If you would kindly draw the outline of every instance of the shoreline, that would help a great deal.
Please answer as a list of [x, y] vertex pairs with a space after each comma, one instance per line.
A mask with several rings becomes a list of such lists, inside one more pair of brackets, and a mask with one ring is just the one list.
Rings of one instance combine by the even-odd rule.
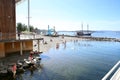
[[[44, 38], [44, 43], [41, 41], [39, 45], [40, 45], [40, 51], [38, 52], [47, 52], [50, 48], [58, 46], [60, 44], [64, 43], [75, 40], [82, 40], [82, 39], [75, 37], [77, 38], [73, 37], [75, 38], [71, 37], [66, 37], [62, 38], [61, 36], [57, 37], [43, 36], [39, 36], [42, 38]], [[38, 48], [38, 46], [34, 46], [36, 47], [33, 47], [33, 51], [36, 51]], [[35, 45], [37, 45], [37, 42], [35, 41], [32, 43]]]
[[[44, 38], [44, 42], [46, 42], [46, 44], [43, 44], [43, 42], [40, 42], [39, 46], [40, 44], [40, 51], [39, 52], [43, 51], [41, 52], [46, 52], [52, 47], [56, 47], [57, 44], [65, 43], [68, 42], [78, 40], [76, 41], [81, 40], [86, 40], [99, 41], [105, 41], [116, 42], [120, 42], [120, 39], [113, 38], [99, 37], [93, 37], [89, 36], [91, 37], [87, 37], [81, 36], [82, 37], [72, 36], [66, 36], [65, 34], [64, 38], [61, 36], [57, 37], [45, 36], [40, 35], [41, 38]], [[38, 49], [37, 46], [35, 48], [33, 48], [33, 51], [36, 51]], [[36, 44], [37, 45], [37, 42], [32, 43], [35, 45]]]

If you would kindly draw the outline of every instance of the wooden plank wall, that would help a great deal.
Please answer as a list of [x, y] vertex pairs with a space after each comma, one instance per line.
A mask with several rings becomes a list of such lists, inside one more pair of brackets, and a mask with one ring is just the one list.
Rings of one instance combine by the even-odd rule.
[[28, 51], [33, 50], [33, 41], [31, 40], [26, 40], [28, 41], [23, 41], [12, 42], [8, 42], [4, 43], [5, 45], [4, 44], [5, 50], [5, 55], [8, 55], [13, 53], [14, 52], [20, 52], [20, 43], [22, 42], [22, 50], [24, 51]]
[[16, 37], [16, 17], [15, 4], [15, 0], [0, 0], [0, 35], [2, 32], [2, 39], [6, 39], [11, 38], [11, 37], [15, 39]]
[[0, 58], [3, 57], [5, 57], [5, 51], [4, 42], [1, 42], [0, 45]]

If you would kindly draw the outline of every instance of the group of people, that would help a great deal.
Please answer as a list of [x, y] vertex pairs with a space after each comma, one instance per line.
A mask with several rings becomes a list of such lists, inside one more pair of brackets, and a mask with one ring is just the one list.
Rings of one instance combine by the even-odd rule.
[[[30, 53], [28, 59], [31, 63], [30, 64], [31, 67], [35, 66], [34, 65], [34, 61], [33, 63], [34, 56], [32, 55], [40, 53], [36, 51], [35, 52], [31, 51], [30, 52]], [[14, 79], [16, 77], [17, 65], [16, 63], [13, 63], [12, 69], [13, 77]]]

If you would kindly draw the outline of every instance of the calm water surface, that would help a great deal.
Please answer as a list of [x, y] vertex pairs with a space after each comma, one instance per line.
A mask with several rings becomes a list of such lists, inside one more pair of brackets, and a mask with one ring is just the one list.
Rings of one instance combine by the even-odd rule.
[[[102, 37], [115, 38], [120, 38], [120, 31], [96, 31], [92, 32], [91, 36], [94, 37]], [[58, 34], [62, 34], [74, 36], [76, 35], [76, 32], [72, 31], [59, 31]]]
[[20, 80], [101, 80], [101, 79], [120, 59], [120, 43], [116, 42], [108, 42], [90, 41], [80, 41], [76, 42], [72, 41], [73, 42], [67, 42], [65, 46], [65, 44], [60, 44], [60, 45], [59, 49], [53, 48], [51, 48], [48, 52], [41, 55], [42, 60], [41, 63], [41, 67], [37, 70], [31, 75], [29, 71], [24, 73], [25, 74], [20, 75], [19, 79], [18, 80], [22, 79]]

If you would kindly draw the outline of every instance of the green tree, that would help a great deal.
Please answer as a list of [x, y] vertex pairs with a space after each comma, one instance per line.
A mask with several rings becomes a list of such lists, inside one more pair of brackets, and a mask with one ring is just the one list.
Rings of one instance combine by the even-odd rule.
[[28, 30], [27, 25], [23, 24], [22, 29], [23, 27], [23, 31], [27, 31]]
[[22, 31], [22, 23], [17, 23], [17, 31], [20, 32]]
[[34, 27], [30, 25], [30, 32], [33, 32], [34, 31]]
[[[17, 23], [17, 30], [18, 32], [27, 31], [28, 29], [27, 25], [21, 23]], [[34, 32], [35, 31], [34, 27], [30, 25], [30, 30], [29, 28], [30, 32]]]

